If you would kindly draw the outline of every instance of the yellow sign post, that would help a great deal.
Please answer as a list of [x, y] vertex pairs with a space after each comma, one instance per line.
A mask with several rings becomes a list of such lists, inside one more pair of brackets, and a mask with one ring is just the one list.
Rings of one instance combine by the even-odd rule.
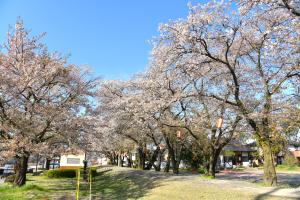
[[76, 195], [76, 200], [79, 200], [79, 196], [80, 186], [80, 167], [77, 171], [76, 176], [77, 174], [77, 180]]
[[90, 200], [92, 200], [92, 171], [90, 166], [89, 175], [89, 181], [90, 185], [89, 183], [90, 189], [89, 187], [90, 191]]

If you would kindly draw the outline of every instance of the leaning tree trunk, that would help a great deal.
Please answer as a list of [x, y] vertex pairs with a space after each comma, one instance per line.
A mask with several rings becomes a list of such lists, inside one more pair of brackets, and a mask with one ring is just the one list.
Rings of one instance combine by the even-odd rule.
[[261, 145], [263, 152], [264, 164], [264, 180], [265, 184], [269, 186], [273, 186], [277, 185], [277, 177], [274, 163], [273, 156], [271, 148], [270, 141], [266, 140], [262, 141], [261, 140]]
[[15, 171], [16, 172], [13, 184], [16, 186], [21, 186], [25, 184], [26, 182], [26, 174], [28, 166], [28, 164], [29, 154], [24, 154], [21, 156], [16, 156]]

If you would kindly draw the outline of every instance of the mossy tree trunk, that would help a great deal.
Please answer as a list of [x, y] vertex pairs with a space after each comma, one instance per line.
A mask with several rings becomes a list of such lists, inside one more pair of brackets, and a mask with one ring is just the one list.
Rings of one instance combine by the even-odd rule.
[[26, 176], [28, 165], [29, 154], [27, 153], [22, 154], [24, 155], [17, 156], [15, 157], [16, 161], [15, 166], [15, 173], [16, 171], [15, 178], [13, 184], [16, 186], [21, 186], [25, 184], [26, 182]]
[[267, 91], [266, 90], [265, 97], [265, 102], [263, 106], [263, 116], [259, 122], [258, 122], [253, 119], [249, 117], [249, 111], [240, 103], [241, 110], [249, 124], [253, 129], [254, 130], [254, 134], [258, 143], [262, 150], [264, 162], [264, 183], [268, 186], [273, 186], [277, 185], [277, 177], [273, 156], [271, 145], [271, 136], [272, 131], [270, 123], [271, 119], [271, 107], [272, 103], [271, 98], [271, 94]]
[[263, 151], [264, 165], [263, 163], [264, 169], [264, 181], [267, 186], [276, 186], [277, 184], [277, 176], [275, 168], [273, 156], [271, 148], [270, 142], [266, 140], [265, 140], [261, 142], [261, 146]]
[[210, 159], [209, 157], [209, 162], [208, 175], [212, 177], [213, 178], [215, 178], [216, 169], [218, 158], [220, 154], [222, 148], [218, 148], [216, 149], [212, 147], [211, 150]]

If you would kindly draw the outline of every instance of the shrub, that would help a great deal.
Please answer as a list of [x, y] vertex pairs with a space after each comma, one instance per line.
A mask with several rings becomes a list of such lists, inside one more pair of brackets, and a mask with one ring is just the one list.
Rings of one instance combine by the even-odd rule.
[[15, 177], [14, 173], [13, 175], [10, 175], [6, 176], [4, 182], [9, 183], [13, 183], [15, 178]]
[[45, 191], [45, 188], [32, 184], [27, 184], [21, 187], [23, 188], [20, 188], [21, 190], [26, 191], [38, 190], [39, 191]]
[[92, 166], [91, 171], [92, 177], [96, 176], [97, 174], [97, 168], [95, 167], [94, 169]]
[[76, 177], [76, 174], [78, 169], [52, 169], [54, 170], [49, 170], [44, 172], [44, 175], [48, 177], [49, 178], [72, 178]]
[[[78, 169], [72, 168], [74, 169], [57, 169], [45, 171], [44, 174], [46, 176], [49, 178], [75, 178], [77, 173]], [[92, 177], [93, 177], [97, 175], [97, 171], [96, 167], [92, 167], [91, 169]], [[87, 173], [89, 172], [89, 168], [87, 168]], [[82, 173], [83, 168], [80, 168]]]
[[41, 175], [42, 171], [37, 171], [39, 172], [33, 172], [32, 174], [33, 176], [37, 176]]
[[112, 165], [113, 164], [111, 160], [109, 159], [107, 163], [108, 165]]
[[207, 173], [206, 172], [206, 169], [202, 166], [201, 165], [198, 169], [198, 173], [203, 174]]
[[284, 157], [284, 159], [283, 164], [290, 167], [294, 167], [298, 165], [298, 161], [289, 151]]

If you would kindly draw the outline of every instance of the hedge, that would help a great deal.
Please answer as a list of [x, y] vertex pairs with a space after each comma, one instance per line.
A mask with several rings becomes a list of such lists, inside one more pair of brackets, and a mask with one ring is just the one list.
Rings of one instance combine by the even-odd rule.
[[[79, 170], [74, 168], [72, 169], [56, 169], [45, 171], [43, 174], [49, 178], [75, 178], [76, 176], [77, 170]], [[91, 172], [93, 177], [97, 175], [97, 173], [96, 168], [92, 167]], [[88, 167], [87, 172], [89, 172], [89, 168]], [[81, 168], [81, 172], [82, 174], [82, 169], [84, 168]]]
[[77, 169], [52, 169], [54, 170], [49, 170], [44, 172], [43, 174], [49, 178], [72, 178], [76, 177], [76, 175]]

